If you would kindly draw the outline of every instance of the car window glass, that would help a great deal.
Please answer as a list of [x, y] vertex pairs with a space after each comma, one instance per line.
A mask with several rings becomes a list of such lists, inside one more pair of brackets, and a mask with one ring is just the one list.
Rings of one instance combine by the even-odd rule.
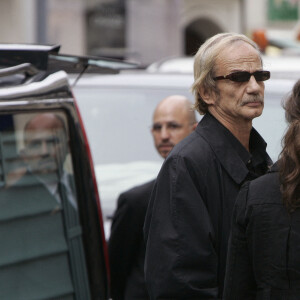
[[0, 299], [78, 299], [90, 299], [81, 233], [81, 226], [78, 211], [74, 177], [68, 142], [69, 138], [66, 119], [63, 113], [49, 113], [0, 115], [1, 132], [0, 139], [1, 161], [0, 217]]

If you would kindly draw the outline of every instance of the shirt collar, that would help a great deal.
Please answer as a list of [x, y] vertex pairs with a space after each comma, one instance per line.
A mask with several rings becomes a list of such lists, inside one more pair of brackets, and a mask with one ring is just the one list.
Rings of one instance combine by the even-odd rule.
[[266, 151], [266, 143], [256, 130], [253, 127], [250, 134], [250, 139], [249, 144], [251, 153], [249, 153], [232, 133], [209, 113], [206, 113], [196, 128], [196, 132], [202, 136], [206, 140], [225, 169], [235, 182], [239, 184], [245, 180], [249, 172], [247, 164], [251, 163], [252, 167], [256, 168], [260, 165], [265, 164], [266, 166], [272, 163], [272, 162]]

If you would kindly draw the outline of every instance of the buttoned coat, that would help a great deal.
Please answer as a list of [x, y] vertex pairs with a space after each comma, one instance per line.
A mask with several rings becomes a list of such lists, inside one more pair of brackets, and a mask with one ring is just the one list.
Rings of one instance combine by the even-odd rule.
[[227, 247], [233, 206], [240, 187], [245, 180], [252, 179], [266, 172], [271, 161], [266, 152], [266, 144], [256, 131], [252, 128], [250, 140], [251, 155], [226, 128], [213, 117], [207, 113], [202, 119], [194, 132], [174, 147], [165, 161], [159, 174], [149, 204], [144, 229], [146, 244], [145, 271], [146, 282], [151, 299], [221, 299], [225, 270]]
[[277, 171], [277, 166], [275, 165], [270, 173], [244, 185], [239, 193], [234, 210], [233, 217], [232, 231], [229, 246], [228, 259], [224, 292], [224, 300], [282, 300], [286, 299], [293, 300], [300, 300], [300, 208], [289, 214], [282, 200], [280, 190], [279, 175]]

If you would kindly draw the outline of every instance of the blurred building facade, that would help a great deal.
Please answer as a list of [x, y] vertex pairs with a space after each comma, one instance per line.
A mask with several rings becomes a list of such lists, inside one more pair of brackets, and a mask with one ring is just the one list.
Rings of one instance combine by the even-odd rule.
[[[289, 35], [297, 34], [300, 2], [299, 0], [26, 0], [1, 0], [0, 5], [0, 42], [13, 42], [62, 44], [61, 53], [98, 55], [138, 61], [142, 66], [167, 57], [187, 55], [193, 55], [205, 40], [216, 33], [230, 31], [243, 33], [250, 35], [255, 29], [271, 30]], [[285, 16], [280, 14], [285, 10]]]

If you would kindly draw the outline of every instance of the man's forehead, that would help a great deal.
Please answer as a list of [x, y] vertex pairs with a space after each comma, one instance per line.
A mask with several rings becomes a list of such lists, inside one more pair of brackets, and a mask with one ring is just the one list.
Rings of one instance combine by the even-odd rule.
[[246, 43], [240, 43], [238, 46], [236, 43], [231, 45], [226, 49], [217, 57], [216, 64], [216, 70], [231, 70], [229, 71], [247, 70], [253, 68], [258, 69], [262, 69], [262, 61], [259, 52], [254, 48], [250, 45]]
[[46, 126], [38, 126], [30, 127], [32, 126], [28, 126], [23, 130], [27, 133], [28, 132], [32, 133], [37, 132], [58, 132], [63, 130], [64, 128], [61, 126], [50, 126], [52, 127]]
[[153, 123], [156, 124], [165, 125], [177, 123], [181, 123], [182, 120], [170, 119], [168, 120], [158, 120]]
[[164, 105], [158, 108], [155, 113], [153, 117], [154, 121], [156, 119], [172, 119], [170, 118], [176, 119], [180, 119], [185, 116], [187, 112], [187, 106], [181, 103], [180, 104], [174, 105]]
[[175, 112], [171, 114], [165, 113], [167, 114], [161, 114], [154, 116], [153, 121], [154, 124], [161, 123], [159, 124], [176, 123], [181, 123], [188, 122], [189, 118], [188, 119], [188, 114], [183, 111], [179, 112]]
[[25, 130], [29, 129], [31, 130], [44, 129], [44, 130], [57, 128], [64, 127], [64, 121], [57, 115], [50, 113], [43, 113], [36, 115], [29, 120], [25, 127]]
[[59, 135], [63, 132], [63, 129], [61, 128], [46, 129], [38, 128], [40, 129], [27, 129], [25, 132], [25, 138], [27, 142], [34, 139], [44, 140], [49, 138], [52, 137]]

